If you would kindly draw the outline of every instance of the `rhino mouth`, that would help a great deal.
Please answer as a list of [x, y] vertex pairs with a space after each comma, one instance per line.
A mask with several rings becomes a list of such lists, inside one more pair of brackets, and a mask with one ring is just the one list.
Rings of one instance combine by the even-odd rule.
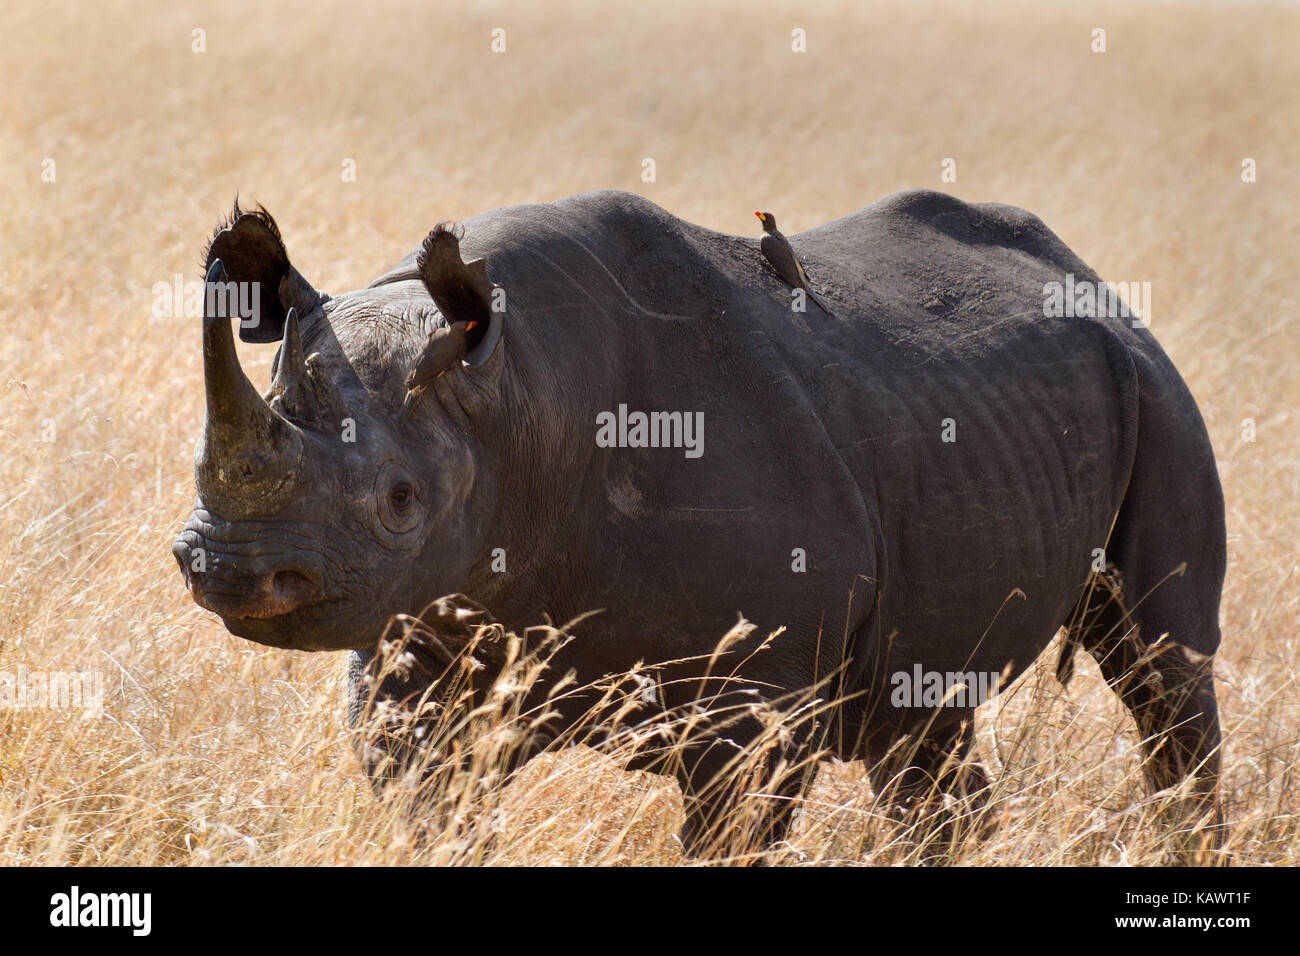
[[320, 588], [310, 577], [296, 570], [281, 570], [259, 583], [252, 592], [228, 593], [206, 589], [195, 575], [189, 583], [190, 593], [197, 604], [216, 613], [224, 619], [270, 619], [284, 617], [303, 607], [318, 602], [313, 599]]
[[321, 641], [322, 625], [328, 616], [327, 606], [334, 602], [322, 601], [278, 615], [269, 617], [222, 617], [222, 623], [229, 632], [236, 637], [269, 647], [284, 650], [317, 651], [339, 649], [334, 644]]
[[287, 622], [295, 615], [306, 618], [317, 615], [326, 597], [320, 559], [297, 545], [302, 533], [255, 524], [246, 527], [227, 523], [206, 510], [197, 509], [171, 548], [193, 599], [198, 605], [219, 615], [232, 630], [240, 621]]

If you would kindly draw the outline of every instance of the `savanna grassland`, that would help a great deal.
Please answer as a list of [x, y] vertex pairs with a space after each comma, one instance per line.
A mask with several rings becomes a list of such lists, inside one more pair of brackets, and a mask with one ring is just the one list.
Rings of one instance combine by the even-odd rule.
[[[293, 261], [320, 290], [356, 289], [395, 263], [440, 219], [607, 186], [637, 191], [682, 217], [720, 230], [756, 234], [753, 208], [777, 211], [787, 233], [813, 227], [904, 187], [925, 186], [1032, 209], [1106, 279], [1152, 282], [1151, 327], [1191, 385], [1209, 425], [1226, 490], [1230, 554], [1217, 673], [1226, 738], [1223, 796], [1237, 863], [1300, 863], [1300, 520], [1296, 282], [1300, 261], [1300, 8], [1184, 3], [833, 3], [453, 4], [327, 3], [172, 5], [6, 3], [0, 17], [0, 184], [0, 673], [98, 670], [107, 682], [103, 717], [83, 720], [60, 709], [0, 709], [0, 864], [445, 863], [677, 864], [681, 799], [671, 779], [621, 771], [610, 758], [580, 747], [535, 761], [499, 796], [443, 837], [413, 842], [395, 801], [378, 802], [361, 776], [343, 727], [343, 656], [276, 652], [235, 639], [188, 598], [169, 548], [193, 501], [192, 450], [204, 416], [198, 319], [154, 315], [154, 284], [198, 279], [202, 242], [235, 195], [265, 203], [282, 226]], [[966, 844], [957, 857], [965, 864], [1142, 864], [1162, 858], [1131, 722], [1083, 654], [1068, 690], [1054, 682], [1052, 654], [982, 712], [979, 748], [995, 778], [994, 809], [1004, 824], [990, 842]], [[826, 765], [793, 832], [787, 862], [901, 862], [909, 852], [875, 805], [860, 765]], [[245, 367], [258, 386], [267, 385], [272, 348], [243, 346]], [[793, 28], [807, 30], [807, 53], [791, 52]], [[506, 52], [491, 52], [494, 27], [506, 29]], [[943, 159], [955, 159], [956, 181], [940, 182]], [[1106, 29], [1106, 52], [1092, 52], [1094, 27]], [[655, 160], [655, 182], [641, 180], [644, 158]]]

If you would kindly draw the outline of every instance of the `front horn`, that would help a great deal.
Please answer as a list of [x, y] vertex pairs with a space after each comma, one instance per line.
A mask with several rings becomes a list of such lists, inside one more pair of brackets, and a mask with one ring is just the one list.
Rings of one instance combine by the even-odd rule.
[[244, 374], [237, 355], [230, 322], [232, 296], [237, 295], [237, 286], [230, 282], [220, 259], [213, 259], [206, 276], [203, 339], [206, 416], [204, 430], [195, 454], [196, 485], [204, 504], [229, 520], [276, 512], [293, 495], [302, 472], [303, 437], [298, 428], [271, 409]]

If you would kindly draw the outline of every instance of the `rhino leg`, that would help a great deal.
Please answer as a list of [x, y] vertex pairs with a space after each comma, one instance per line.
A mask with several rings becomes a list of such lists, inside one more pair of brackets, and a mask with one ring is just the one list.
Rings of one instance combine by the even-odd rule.
[[349, 652], [346, 675], [347, 724], [350, 731], [356, 731], [371, 695], [363, 680], [366, 669], [376, 653], [372, 650]]
[[681, 837], [685, 855], [696, 858], [738, 858], [737, 863], [767, 862], [757, 855], [786, 839], [801, 798], [815, 778], [817, 763], [810, 729], [805, 725], [771, 732], [770, 725], [747, 718], [679, 750], [675, 772], [682, 790], [685, 814]]
[[1081, 639], [1097, 660], [1106, 680], [1135, 718], [1147, 757], [1143, 768], [1151, 787], [1158, 791], [1180, 788], [1168, 810], [1200, 850], [1219, 846], [1224, 835], [1217, 794], [1220, 765], [1221, 732], [1211, 666], [1220, 642], [1218, 614], [1226, 564], [1226, 534], [1223, 499], [1212, 447], [1190, 395], [1169, 371], [1139, 363], [1137, 449], [1125, 496], [1105, 553], [1119, 571], [1121, 599], [1106, 603]]
[[[1189, 845], [1177, 855], [1193, 859], [1197, 853], [1220, 846], [1225, 833], [1217, 798], [1221, 737], [1211, 658], [1168, 638], [1156, 641], [1163, 634], [1173, 635], [1154, 592], [1129, 613], [1120, 602], [1112, 602], [1090, 619], [1081, 640], [1098, 662], [1105, 680], [1135, 718], [1145, 756], [1143, 772], [1153, 792], [1172, 790], [1187, 781], [1190, 785], [1168, 807], [1169, 824], [1187, 831]], [[1126, 579], [1126, 593], [1134, 594], [1130, 578]]]
[[363, 769], [376, 795], [382, 795], [388, 786], [412, 773], [427, 779], [437, 767], [428, 763], [427, 747], [422, 747], [421, 722], [411, 701], [418, 699], [424, 687], [418, 677], [405, 679], [393, 673], [380, 680], [374, 672], [383, 664], [374, 650], [349, 652], [347, 671], [347, 720], [353, 746]]
[[942, 862], [951, 860], [962, 842], [969, 837], [987, 838], [993, 826], [984, 813], [990, 781], [982, 766], [971, 758], [973, 747], [973, 714], [955, 725], [928, 728], [893, 741], [869, 741], [867, 748], [868, 776], [879, 801], [888, 807], [892, 815], [908, 827], [906, 839], [920, 847], [923, 862]]

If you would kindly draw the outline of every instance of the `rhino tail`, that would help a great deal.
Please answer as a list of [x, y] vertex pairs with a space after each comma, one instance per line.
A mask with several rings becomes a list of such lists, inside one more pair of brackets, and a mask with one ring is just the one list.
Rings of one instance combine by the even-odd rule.
[[1080, 643], [1080, 628], [1072, 626], [1067, 629], [1062, 645], [1056, 668], [1055, 675], [1058, 682], [1063, 688], [1068, 686], [1074, 672], [1074, 659], [1075, 653]]

